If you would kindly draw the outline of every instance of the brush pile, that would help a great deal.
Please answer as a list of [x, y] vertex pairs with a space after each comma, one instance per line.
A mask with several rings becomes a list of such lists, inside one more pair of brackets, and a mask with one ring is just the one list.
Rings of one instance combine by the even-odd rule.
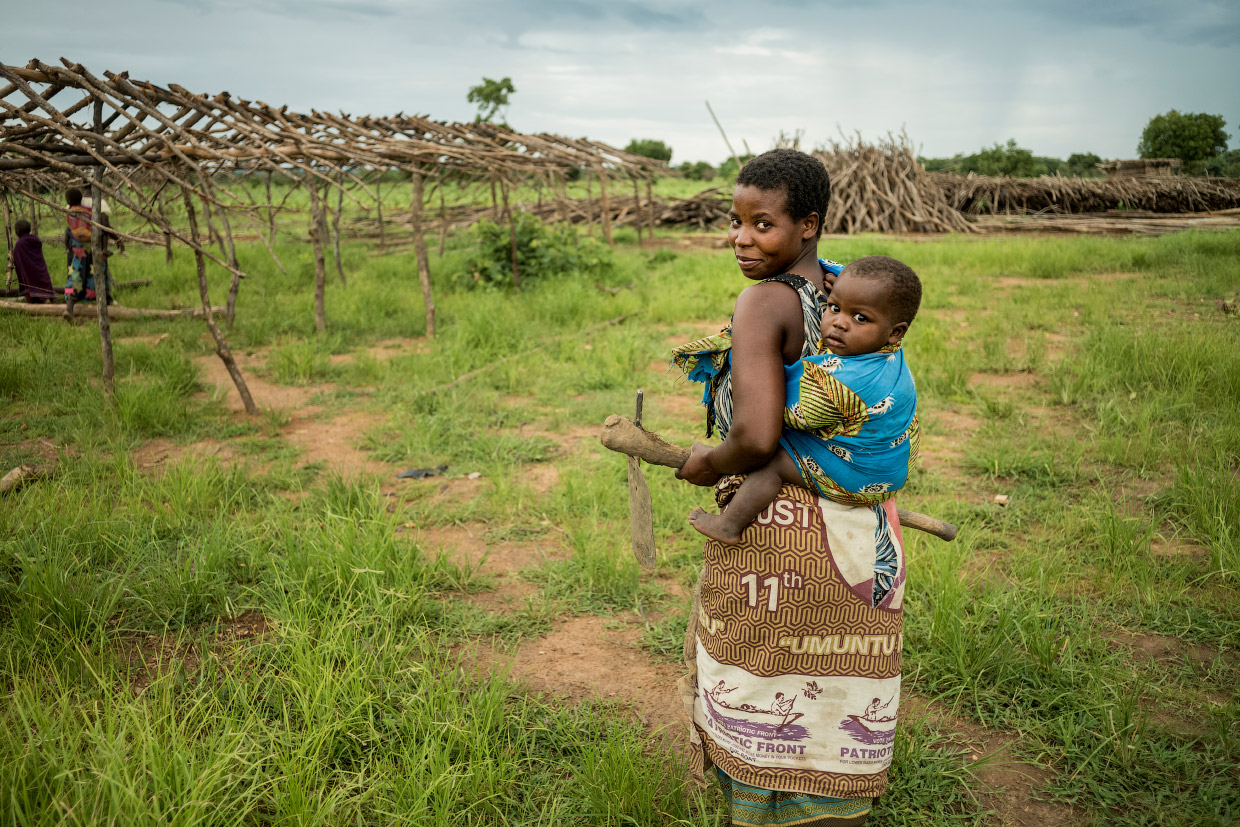
[[[714, 187], [686, 199], [667, 200], [656, 197], [652, 202], [644, 196], [620, 195], [609, 197], [607, 204], [609, 222], [614, 227], [647, 226], [652, 208], [655, 226], [696, 228], [703, 231], [725, 227], [731, 196]], [[546, 223], [599, 224], [604, 207], [601, 197], [575, 199], [547, 198], [535, 203], [516, 202], [512, 209], [533, 215]], [[505, 219], [501, 208], [485, 203], [447, 205], [442, 211], [432, 205], [426, 209], [422, 223], [424, 228], [437, 231], [444, 222], [451, 229], [467, 227], [485, 219], [502, 223]], [[370, 215], [345, 221], [349, 236], [353, 238], [378, 238], [380, 234], [377, 216]], [[412, 228], [408, 212], [398, 212], [386, 215], [384, 221], [388, 231]]]
[[874, 144], [863, 143], [860, 137], [833, 142], [817, 153], [829, 172], [831, 180], [831, 197], [824, 223], [826, 233], [912, 233], [973, 232], [974, 228], [961, 212], [949, 204], [942, 190], [920, 164], [906, 134], [900, 134]]
[[973, 215], [993, 214], [1016, 215], [1048, 212], [1065, 214], [1100, 213], [1110, 210], [1137, 210], [1160, 213], [1186, 213], [1216, 211], [1240, 207], [1240, 180], [1181, 176], [1137, 177], [1107, 180], [1073, 178], [1054, 176], [1020, 179], [938, 172], [930, 174], [952, 208]]

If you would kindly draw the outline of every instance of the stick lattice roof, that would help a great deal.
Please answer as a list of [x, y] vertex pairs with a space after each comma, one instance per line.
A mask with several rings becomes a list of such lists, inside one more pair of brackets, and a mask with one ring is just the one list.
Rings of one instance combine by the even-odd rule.
[[[611, 177], [646, 177], [666, 168], [664, 164], [617, 149], [601, 142], [544, 134], [521, 134], [493, 124], [446, 123], [419, 116], [362, 117], [312, 110], [308, 115], [222, 93], [211, 96], [196, 94], [176, 84], [161, 85], [129, 79], [128, 73], [105, 72], [101, 79], [81, 65], [62, 59], [60, 67], [33, 60], [24, 68], [0, 64], [0, 136], [0, 186], [22, 191], [34, 182], [28, 173], [80, 176], [83, 168], [99, 166], [135, 190], [134, 170], [142, 170], [165, 182], [196, 188], [184, 170], [189, 166], [210, 173], [228, 169], [300, 171], [306, 178], [334, 186], [338, 176], [351, 181], [359, 191], [373, 195], [358, 173], [365, 169], [396, 169], [425, 172], [441, 169], [480, 178], [539, 175], [586, 168]], [[101, 109], [101, 133], [94, 132], [89, 120], [92, 105]]]

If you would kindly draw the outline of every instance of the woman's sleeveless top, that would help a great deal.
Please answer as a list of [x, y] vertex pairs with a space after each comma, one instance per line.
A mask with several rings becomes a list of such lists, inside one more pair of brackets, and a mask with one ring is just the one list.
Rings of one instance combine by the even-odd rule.
[[[814, 355], [820, 336], [821, 321], [825, 306], [825, 295], [803, 277], [791, 274], [783, 274], [765, 280], [760, 283], [777, 282], [786, 284], [796, 290], [801, 304], [804, 332], [804, 341], [800, 358]], [[730, 354], [711, 390], [711, 401], [708, 407], [707, 436], [710, 436], [712, 423], [718, 430], [721, 437], [726, 437], [731, 427], [733, 418]], [[727, 331], [730, 337], [730, 323]]]

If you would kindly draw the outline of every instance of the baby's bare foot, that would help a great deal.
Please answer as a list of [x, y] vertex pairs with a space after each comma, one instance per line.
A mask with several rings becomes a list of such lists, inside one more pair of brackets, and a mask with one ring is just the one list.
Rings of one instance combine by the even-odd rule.
[[741, 533], [730, 528], [722, 514], [711, 514], [698, 507], [689, 515], [689, 520], [692, 526], [703, 535], [727, 545], [738, 545], [741, 541]]

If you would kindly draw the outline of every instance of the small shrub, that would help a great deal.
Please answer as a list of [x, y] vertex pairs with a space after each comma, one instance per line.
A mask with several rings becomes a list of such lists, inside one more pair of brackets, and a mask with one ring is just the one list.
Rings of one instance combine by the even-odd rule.
[[[517, 239], [518, 278], [523, 282], [556, 277], [572, 273], [588, 279], [600, 278], [609, 272], [614, 264], [610, 248], [591, 238], [584, 237], [570, 226], [560, 225], [547, 226], [531, 214], [516, 212], [514, 217]], [[511, 238], [509, 226], [483, 220], [472, 229], [476, 244], [473, 254], [466, 259], [463, 278], [475, 286], [501, 287], [513, 284]]]

